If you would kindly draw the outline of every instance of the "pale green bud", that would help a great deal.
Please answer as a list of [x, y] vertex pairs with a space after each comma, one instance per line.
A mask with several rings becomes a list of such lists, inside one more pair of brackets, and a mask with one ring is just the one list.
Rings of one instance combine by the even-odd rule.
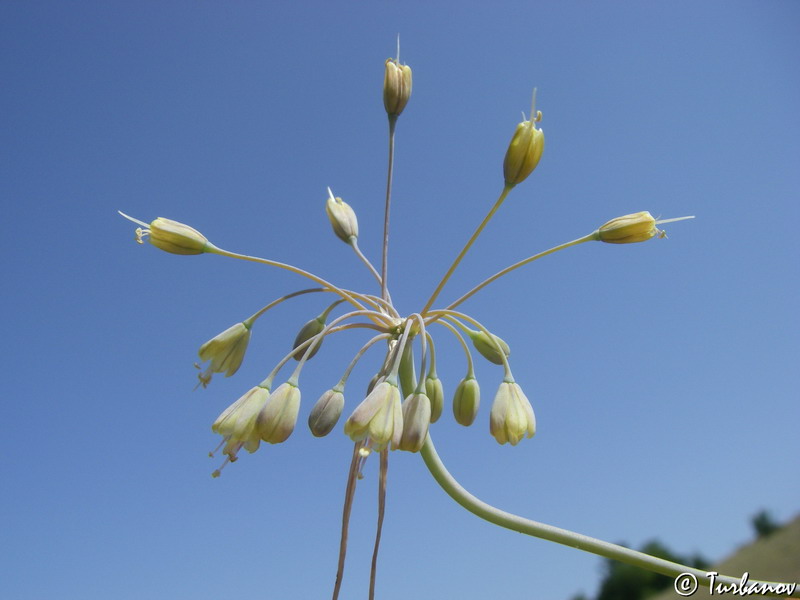
[[541, 111], [535, 112], [535, 90], [534, 90], [530, 120], [525, 120], [518, 124], [506, 153], [503, 166], [506, 185], [513, 186], [524, 181], [537, 166], [542, 155], [544, 146], [544, 134], [542, 130], [536, 128], [535, 123], [541, 121], [542, 116]]
[[377, 385], [357, 407], [345, 423], [344, 430], [346, 435], [355, 441], [367, 439], [370, 446], [379, 450], [385, 448], [390, 441], [395, 448], [399, 445], [403, 429], [403, 419], [400, 392], [395, 382], [383, 381]]
[[474, 421], [477, 415], [480, 402], [480, 390], [478, 382], [474, 377], [469, 377], [462, 380], [457, 387], [454, 395], [453, 404], [453, 411], [455, 419], [458, 423], [464, 426], [470, 426]]
[[314, 406], [311, 411], [308, 418], [308, 424], [312, 434], [316, 437], [322, 437], [327, 435], [337, 423], [343, 410], [344, 404], [344, 397], [340, 390], [327, 390], [320, 398]]
[[301, 395], [298, 387], [288, 382], [279, 386], [269, 397], [265, 405], [258, 415], [256, 428], [262, 440], [272, 444], [283, 443], [291, 434], [295, 426], [299, 409]]
[[415, 372], [412, 338], [409, 334], [402, 354], [398, 372], [401, 391], [405, 397], [409, 395], [417, 388], [417, 380]]
[[429, 375], [425, 381], [425, 386], [426, 394], [430, 400], [431, 408], [431, 423], [435, 423], [440, 417], [443, 409], [444, 397], [443, 385], [440, 379], [435, 375]]
[[492, 334], [492, 339], [483, 331], [470, 331], [468, 334], [476, 350], [489, 361], [495, 364], [502, 365], [504, 361], [500, 351], [501, 349], [506, 358], [510, 356], [510, 349], [507, 343], [498, 336]]
[[490, 432], [500, 444], [510, 443], [515, 446], [524, 436], [530, 438], [535, 434], [536, 422], [532, 407], [519, 385], [514, 382], [502, 382], [494, 399], [490, 415]]
[[201, 361], [211, 361], [204, 372], [199, 375], [200, 383], [205, 387], [211, 379], [211, 373], [225, 373], [225, 377], [230, 377], [237, 372], [242, 362], [250, 340], [250, 330], [244, 323], [240, 322], [232, 326], [208, 341], [201, 346], [198, 352]]
[[402, 404], [403, 420], [403, 427], [402, 436], [400, 442], [396, 447], [402, 450], [413, 452], [418, 452], [425, 443], [431, 419], [431, 402], [427, 395], [423, 393], [415, 393], [405, 399]]
[[412, 75], [411, 68], [406, 65], [399, 65], [395, 59], [387, 59], [385, 63], [385, 74], [383, 90], [383, 97], [385, 109], [387, 113], [390, 117], [395, 117], [400, 115], [405, 107], [410, 97], [412, 89]]
[[[305, 323], [296, 337], [293, 345], [293, 349], [298, 348], [302, 343], [306, 342], [322, 332], [326, 327], [325, 319], [320, 316]], [[305, 346], [293, 354], [293, 358], [298, 361], [302, 359], [309, 346]], [[322, 339], [312, 344], [315, 344], [308, 356], [307, 359], [312, 358], [318, 351], [322, 344]]]
[[350, 244], [353, 238], [357, 238], [359, 233], [357, 217], [353, 209], [339, 197], [334, 197], [329, 187], [329, 196], [326, 205], [326, 213], [336, 236], [346, 243]]

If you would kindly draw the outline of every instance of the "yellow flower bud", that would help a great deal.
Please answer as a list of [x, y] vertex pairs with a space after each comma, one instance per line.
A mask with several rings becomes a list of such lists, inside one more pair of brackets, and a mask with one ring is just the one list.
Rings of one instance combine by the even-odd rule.
[[213, 472], [213, 477], [218, 477], [225, 464], [236, 461], [239, 450], [243, 447], [250, 453], [255, 452], [260, 446], [260, 437], [256, 427], [258, 415], [266, 403], [270, 395], [270, 389], [258, 386], [251, 389], [219, 415], [212, 425], [212, 431], [223, 436], [223, 453], [228, 456], [222, 466]]
[[352, 243], [352, 238], [358, 238], [358, 223], [356, 215], [352, 208], [339, 197], [335, 197], [328, 187], [329, 197], [326, 204], [326, 213], [336, 236], [346, 243]]
[[344, 405], [344, 397], [341, 391], [333, 389], [325, 392], [313, 407], [308, 418], [308, 424], [312, 434], [316, 437], [322, 437], [328, 434], [336, 424], [341, 415]]
[[402, 402], [403, 426], [402, 436], [400, 442], [396, 447], [402, 450], [413, 452], [417, 452], [421, 449], [425, 442], [431, 420], [431, 402], [427, 395], [423, 393], [414, 393]]
[[667, 233], [655, 227], [659, 224], [695, 218], [693, 216], [656, 220], [647, 210], [612, 219], [600, 227], [595, 233], [595, 238], [600, 241], [618, 244], [642, 242], [654, 237], [665, 238]]
[[491, 362], [498, 365], [502, 365], [504, 361], [500, 351], [501, 349], [506, 358], [510, 355], [510, 349], [507, 343], [498, 336], [491, 334], [494, 341], [483, 331], [469, 331], [468, 334], [474, 346], [482, 356]]
[[390, 58], [385, 61], [385, 74], [383, 90], [384, 105], [387, 113], [390, 117], [396, 117], [401, 114], [408, 101], [411, 94], [412, 86], [412, 74], [410, 66], [398, 64], [396, 60]]
[[535, 123], [541, 121], [541, 112], [535, 112], [535, 91], [534, 89], [532, 108], [530, 120], [524, 120], [517, 126], [506, 153], [503, 166], [506, 185], [511, 186], [517, 185], [526, 179], [539, 163], [544, 147], [544, 134], [542, 130], [536, 128]]
[[269, 397], [265, 405], [260, 412], [257, 418], [256, 429], [258, 434], [263, 441], [273, 444], [282, 443], [291, 435], [295, 426], [299, 409], [301, 394], [297, 386], [287, 382], [278, 387]]
[[480, 390], [478, 382], [474, 377], [467, 377], [460, 382], [455, 391], [453, 402], [453, 411], [455, 419], [458, 423], [464, 426], [468, 426], [472, 424], [476, 418], [480, 402]]
[[524, 436], [530, 438], [535, 434], [536, 422], [532, 407], [519, 385], [514, 382], [505, 381], [500, 385], [492, 406], [490, 416], [490, 432], [500, 444], [510, 443], [515, 446]]
[[164, 218], [158, 217], [148, 225], [123, 213], [118, 211], [123, 217], [143, 226], [136, 229], [136, 241], [142, 244], [144, 238], [149, 236], [150, 242], [155, 246], [167, 252], [182, 255], [188, 255], [201, 254], [210, 250], [213, 246], [206, 237], [192, 227], [179, 222]]

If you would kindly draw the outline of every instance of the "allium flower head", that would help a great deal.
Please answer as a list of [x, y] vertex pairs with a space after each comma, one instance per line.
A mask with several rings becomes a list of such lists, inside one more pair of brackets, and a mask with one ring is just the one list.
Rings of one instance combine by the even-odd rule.
[[535, 91], [534, 89], [531, 116], [529, 120], [524, 120], [517, 125], [506, 153], [503, 166], [506, 185], [513, 186], [522, 182], [531, 174], [538, 164], [542, 155], [544, 147], [544, 134], [541, 129], [537, 129], [536, 124], [542, 119], [541, 112], [535, 112]]
[[352, 242], [352, 238], [358, 238], [359, 231], [358, 226], [358, 221], [355, 213], [351, 206], [345, 202], [339, 197], [335, 197], [328, 187], [329, 197], [326, 203], [326, 212], [331, 225], [336, 236], [343, 241], [348, 244]]
[[400, 115], [405, 107], [410, 97], [412, 88], [412, 72], [409, 66], [399, 64], [395, 59], [387, 59], [385, 63], [385, 74], [383, 90], [383, 95], [385, 110], [390, 117], [395, 117]]
[[[256, 419], [270, 396], [270, 390], [260, 386], [252, 388], [224, 411], [219, 416], [212, 425], [212, 431], [223, 436], [223, 453], [227, 455], [227, 462], [236, 462], [238, 451], [243, 447], [250, 453], [254, 452], [260, 447], [260, 436], [256, 428]], [[219, 475], [221, 468], [214, 472], [215, 477]]]
[[530, 438], [535, 434], [536, 424], [532, 406], [518, 384], [514, 382], [504, 381], [500, 386], [494, 400], [490, 416], [490, 432], [500, 444], [510, 443], [515, 446], [524, 436]]

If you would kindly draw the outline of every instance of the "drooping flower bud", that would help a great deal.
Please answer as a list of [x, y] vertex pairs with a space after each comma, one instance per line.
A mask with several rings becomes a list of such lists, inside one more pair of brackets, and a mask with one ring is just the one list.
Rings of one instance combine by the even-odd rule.
[[344, 404], [344, 397], [341, 391], [333, 389], [325, 392], [313, 407], [308, 418], [308, 424], [312, 434], [316, 437], [322, 437], [327, 435], [337, 423], [343, 410]]
[[410, 97], [412, 88], [412, 75], [411, 68], [406, 65], [401, 65], [394, 59], [386, 59], [385, 66], [385, 74], [383, 90], [384, 105], [387, 113], [390, 117], [396, 117], [400, 115], [405, 107]]
[[541, 121], [541, 111], [535, 112], [535, 99], [536, 91], [534, 88], [531, 115], [530, 120], [524, 120], [517, 126], [506, 153], [503, 167], [506, 186], [514, 186], [525, 180], [537, 166], [543, 153], [544, 143], [544, 134], [542, 130], [536, 128], [535, 123]]
[[[237, 453], [243, 447], [250, 453], [255, 452], [260, 446], [260, 436], [256, 428], [256, 423], [259, 413], [266, 403], [270, 395], [270, 389], [258, 386], [251, 389], [219, 415], [212, 425], [212, 431], [223, 436], [223, 453], [227, 455], [227, 459], [223, 465], [237, 460]], [[223, 467], [214, 471], [213, 476], [218, 477]]]
[[353, 209], [339, 197], [334, 197], [332, 191], [328, 187], [329, 197], [326, 203], [326, 213], [336, 236], [346, 243], [351, 244], [353, 238], [357, 238], [359, 233], [357, 217]]
[[403, 421], [403, 429], [400, 443], [394, 447], [407, 451], [417, 452], [421, 449], [425, 442], [431, 420], [431, 401], [425, 393], [414, 393], [403, 401], [402, 405]]
[[460, 382], [455, 391], [453, 402], [453, 411], [455, 419], [458, 423], [464, 426], [470, 426], [474, 421], [477, 415], [480, 402], [480, 390], [478, 382], [474, 377], [467, 377]]
[[506, 358], [510, 355], [510, 349], [507, 343], [498, 336], [492, 334], [492, 339], [483, 331], [469, 331], [468, 334], [474, 346], [482, 356], [491, 362], [498, 365], [502, 365], [504, 361], [500, 351], [501, 349]]
[[664, 238], [667, 234], [655, 226], [659, 224], [694, 218], [694, 216], [657, 220], [646, 210], [612, 219], [600, 227], [594, 234], [599, 241], [618, 244], [643, 242], [655, 237]]
[[256, 428], [261, 440], [272, 444], [283, 443], [291, 434], [295, 426], [298, 414], [301, 396], [299, 388], [291, 383], [287, 382], [279, 386], [269, 397], [265, 405], [260, 412], [257, 418]]
[[241, 321], [232, 326], [205, 343], [200, 348], [198, 354], [202, 362], [211, 361], [204, 372], [199, 375], [200, 383], [205, 387], [210, 381], [213, 373], [225, 373], [225, 377], [230, 377], [237, 372], [241, 364], [250, 340], [250, 329]]
[[[302, 344], [310, 340], [324, 330], [326, 325], [326, 321], [324, 317], [320, 316], [305, 323], [297, 335], [293, 345], [293, 349], [297, 348]], [[294, 352], [293, 357], [296, 361], [300, 361], [310, 346], [306, 346]], [[318, 351], [322, 344], [322, 339], [316, 342], [312, 342], [314, 346], [308, 355], [307, 360], [313, 357]]]
[[532, 407], [519, 385], [514, 382], [504, 381], [500, 386], [493, 402], [490, 415], [490, 432], [500, 444], [510, 443], [515, 446], [524, 436], [530, 438], [535, 434], [536, 422]]
[[434, 374], [426, 376], [425, 383], [425, 388], [426, 394], [430, 400], [431, 408], [431, 413], [430, 422], [435, 423], [440, 417], [443, 409], [444, 397], [443, 386], [441, 380]]
[[385, 448], [390, 441], [395, 448], [399, 444], [403, 429], [403, 418], [400, 394], [396, 382], [384, 381], [375, 386], [363, 402], [359, 404], [345, 423], [344, 431], [354, 442], [368, 438], [370, 446], [378, 450]]

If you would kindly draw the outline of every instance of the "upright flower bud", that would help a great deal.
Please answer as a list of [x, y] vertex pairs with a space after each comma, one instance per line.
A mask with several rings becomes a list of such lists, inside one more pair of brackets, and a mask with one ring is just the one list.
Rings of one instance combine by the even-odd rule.
[[325, 392], [313, 407], [308, 418], [308, 424], [312, 434], [316, 437], [322, 437], [327, 435], [337, 423], [341, 415], [344, 405], [344, 397], [341, 391], [333, 389]]
[[160, 217], [148, 224], [118, 211], [125, 218], [142, 226], [136, 229], [136, 241], [142, 244], [145, 237], [149, 237], [150, 242], [155, 246], [167, 252], [182, 255], [202, 254], [214, 247], [200, 232], [189, 226], [179, 222]]
[[469, 331], [468, 334], [474, 346], [482, 356], [494, 364], [503, 365], [503, 357], [500, 352], [502, 351], [506, 358], [510, 355], [510, 349], [507, 343], [498, 336], [492, 334], [491, 338], [483, 331]]
[[260, 412], [257, 418], [256, 428], [261, 440], [272, 444], [283, 443], [291, 434], [295, 426], [299, 409], [301, 394], [297, 386], [287, 382], [278, 387], [269, 397], [265, 405]]
[[412, 86], [412, 75], [411, 68], [406, 65], [401, 65], [395, 60], [390, 58], [385, 61], [385, 74], [383, 90], [384, 105], [387, 113], [390, 117], [396, 117], [401, 114], [408, 101], [411, 94]]
[[476, 418], [480, 402], [480, 390], [478, 382], [474, 377], [467, 377], [460, 382], [455, 391], [453, 402], [453, 411], [455, 419], [458, 423], [464, 426], [468, 426], [472, 424]]
[[334, 231], [335, 235], [348, 244], [352, 244], [352, 238], [358, 238], [358, 223], [356, 215], [352, 208], [339, 197], [334, 197], [332, 191], [328, 187], [329, 197], [326, 203], [326, 213]]
[[534, 88], [530, 120], [522, 120], [517, 127], [507, 150], [503, 164], [505, 182], [507, 186], [514, 186], [524, 181], [537, 166], [542, 155], [544, 146], [544, 134], [542, 130], [536, 128], [535, 123], [541, 121], [542, 116], [541, 111], [535, 113], [535, 99], [536, 91]]
[[425, 442], [431, 420], [431, 402], [427, 395], [423, 393], [414, 393], [403, 401], [402, 405], [403, 419], [403, 427], [402, 436], [400, 442], [396, 447], [402, 450], [413, 452], [417, 452], [421, 449]]
[[600, 227], [595, 233], [596, 239], [603, 242], [619, 244], [641, 242], [646, 241], [654, 237], [664, 238], [667, 234], [655, 226], [659, 224], [694, 218], [694, 216], [657, 220], [646, 210], [612, 219]]
[[232, 376], [239, 368], [241, 364], [250, 340], [250, 329], [242, 322], [235, 324], [202, 345], [198, 353], [202, 362], [211, 361], [204, 372], [199, 375], [200, 383], [205, 387], [210, 381], [213, 373], [225, 373], [226, 378]]
[[530, 438], [535, 434], [536, 422], [532, 407], [519, 385], [514, 382], [504, 381], [500, 386], [493, 402], [490, 415], [490, 432], [500, 444], [510, 443], [515, 446], [524, 436]]

